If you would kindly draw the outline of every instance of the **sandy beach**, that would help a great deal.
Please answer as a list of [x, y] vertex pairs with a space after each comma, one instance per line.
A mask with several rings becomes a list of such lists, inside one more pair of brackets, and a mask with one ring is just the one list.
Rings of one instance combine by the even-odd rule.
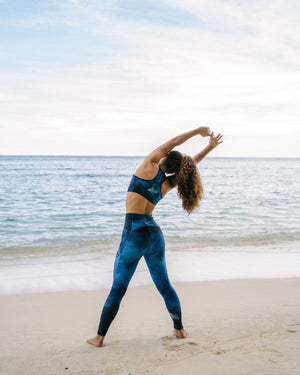
[[26, 375], [99, 374], [154, 374], [158, 375], [179, 374], [218, 374], [222, 375], [279, 374], [283, 375], [300, 374], [300, 278], [291, 279], [258, 279], [215, 281], [208, 281], [174, 284], [182, 302], [183, 320], [189, 336], [184, 340], [179, 340], [172, 335], [172, 325], [163, 301], [153, 285], [129, 288], [116, 319], [113, 323], [106, 339], [106, 347], [96, 348], [86, 343], [86, 339], [93, 336], [96, 332], [101, 308], [108, 291], [78, 291], [38, 294], [25, 294], [1, 297], [1, 356], [0, 373], [7, 375], [22, 374]]

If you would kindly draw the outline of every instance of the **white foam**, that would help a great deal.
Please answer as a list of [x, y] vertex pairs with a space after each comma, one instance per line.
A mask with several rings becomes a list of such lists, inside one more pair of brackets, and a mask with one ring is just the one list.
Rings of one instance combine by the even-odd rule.
[[[72, 256], [49, 257], [24, 260], [13, 260], [0, 262], [1, 273], [0, 278], [0, 295], [7, 295], [23, 293], [29, 293], [52, 292], [68, 290], [87, 290], [106, 289], [110, 288], [112, 281], [113, 264], [115, 255], [112, 251]], [[180, 251], [170, 251], [166, 253], [169, 276], [172, 282], [250, 278], [277, 278], [300, 277], [300, 253], [292, 253], [236, 251], [227, 252], [195, 251], [184, 252]], [[131, 282], [131, 286], [150, 284], [152, 281], [145, 263], [142, 259]]]

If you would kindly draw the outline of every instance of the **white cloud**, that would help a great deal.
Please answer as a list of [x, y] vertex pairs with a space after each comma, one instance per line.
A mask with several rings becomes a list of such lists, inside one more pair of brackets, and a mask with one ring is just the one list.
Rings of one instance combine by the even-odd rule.
[[[98, 8], [84, 8], [84, 19], [94, 20], [102, 18], [103, 22], [99, 27], [93, 22], [81, 26], [96, 34], [101, 33], [109, 23], [112, 27], [106, 32], [125, 42], [131, 48], [116, 49], [106, 56], [98, 59], [93, 66], [71, 67], [52, 71], [39, 69], [36, 74], [18, 76], [20, 85], [2, 93], [2, 97], [13, 98], [15, 94], [18, 99], [7, 102], [2, 114], [4, 120], [1, 129], [0, 145], [1, 153], [100, 154], [145, 154], [160, 141], [199, 124], [208, 124], [225, 135], [224, 145], [215, 155], [240, 156], [300, 156], [296, 146], [299, 136], [298, 120], [300, 113], [298, 102], [300, 88], [300, 51], [296, 46], [299, 41], [299, 11], [296, 3], [279, 1], [245, 2], [239, 5], [235, 2], [178, 0], [177, 5], [198, 15], [205, 24], [198, 28], [152, 25], [112, 18], [106, 12], [105, 17]], [[79, 13], [83, 9], [81, 1], [74, 1], [71, 10], [67, 7], [70, 2], [64, 2], [64, 17], [69, 23], [76, 11], [76, 22], [80, 23]], [[198, 143], [190, 142], [191, 152], [199, 148]], [[286, 136], [293, 132], [293, 140]], [[15, 75], [7, 75], [12, 80]]]

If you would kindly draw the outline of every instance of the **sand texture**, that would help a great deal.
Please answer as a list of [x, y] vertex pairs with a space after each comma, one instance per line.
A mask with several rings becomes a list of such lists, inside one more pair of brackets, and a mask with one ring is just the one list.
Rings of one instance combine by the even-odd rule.
[[261, 279], [214, 281], [191, 283], [180, 283], [174, 285], [181, 300], [184, 324], [189, 337], [182, 341], [172, 336], [172, 322], [168, 314], [163, 301], [154, 286], [130, 288], [124, 298], [118, 315], [113, 323], [105, 341], [106, 347], [96, 348], [86, 343], [86, 339], [95, 335], [102, 306], [108, 291], [67, 292], [40, 294], [27, 294], [1, 297], [1, 321], [0, 374], [53, 375], [72, 374], [76, 375], [117, 374], [123, 375], [148, 374], [160, 375], [177, 374], [229, 375], [276, 374], [285, 375], [300, 374], [300, 279]]

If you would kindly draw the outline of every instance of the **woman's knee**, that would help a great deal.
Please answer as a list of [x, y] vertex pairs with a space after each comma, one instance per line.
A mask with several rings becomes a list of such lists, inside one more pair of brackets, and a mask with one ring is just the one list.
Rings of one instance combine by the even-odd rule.
[[174, 289], [168, 280], [161, 280], [155, 284], [160, 294], [165, 298], [172, 298], [176, 293]]
[[111, 289], [110, 293], [107, 299], [108, 304], [113, 304], [118, 303], [121, 301], [127, 290], [127, 285], [124, 283], [117, 283], [119, 284], [114, 284]]

